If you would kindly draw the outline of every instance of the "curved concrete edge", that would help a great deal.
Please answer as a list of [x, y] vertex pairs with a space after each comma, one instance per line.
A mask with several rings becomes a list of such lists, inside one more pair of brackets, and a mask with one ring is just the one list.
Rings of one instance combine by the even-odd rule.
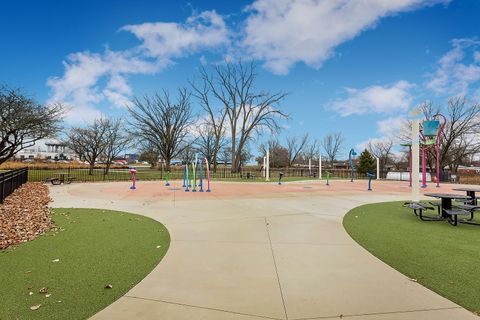
[[406, 194], [370, 194], [367, 200], [364, 194], [332, 195], [305, 194], [300, 196], [269, 199], [224, 199], [174, 202], [167, 200], [146, 200], [127, 198], [114, 200], [102, 199], [84, 199], [70, 195], [66, 187], [53, 193], [54, 205], [84, 206], [87, 201], [90, 207], [116, 209], [139, 213], [161, 221], [171, 233], [171, 247], [161, 263], [143, 280], [123, 297], [95, 315], [92, 319], [285, 319], [296, 320], [348, 318], [361, 319], [479, 319], [473, 314], [422, 286], [409, 280], [403, 275], [372, 255], [352, 239], [344, 229], [342, 223], [343, 216], [354, 207], [367, 203], [404, 199]]

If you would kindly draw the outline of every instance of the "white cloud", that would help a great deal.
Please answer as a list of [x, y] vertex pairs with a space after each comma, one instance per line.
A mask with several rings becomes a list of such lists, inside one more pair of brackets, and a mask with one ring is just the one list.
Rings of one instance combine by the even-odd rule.
[[386, 119], [381, 120], [377, 122], [377, 132], [383, 137], [385, 137], [394, 139], [399, 136], [398, 135], [408, 124], [408, 122], [405, 116], [399, 116], [395, 117], [390, 117]]
[[198, 15], [194, 15], [188, 18], [185, 24], [158, 22], [123, 26], [121, 30], [128, 31], [132, 33], [143, 42], [140, 46], [150, 57], [178, 57], [203, 49], [213, 48], [229, 43], [229, 32], [227, 27], [223, 18], [214, 11], [204, 11]]
[[[47, 82], [52, 90], [49, 102], [61, 102], [70, 106], [65, 120], [70, 123], [75, 122], [79, 119], [92, 119], [100, 113], [94, 106], [103, 102], [118, 107], [125, 107], [128, 103], [132, 91], [126, 80], [127, 76], [131, 74], [149, 74], [157, 72], [168, 63], [161, 60], [149, 61], [135, 56], [132, 51], [115, 52], [107, 49], [103, 54], [84, 52], [75, 53], [68, 56], [64, 63], [65, 71], [63, 77], [50, 77]], [[103, 86], [99, 83], [105, 79], [107, 83]]]
[[344, 99], [338, 99], [328, 104], [327, 108], [338, 113], [342, 116], [357, 115], [372, 113], [383, 113], [404, 112], [409, 108], [412, 101], [412, 96], [409, 91], [414, 85], [406, 81], [399, 81], [390, 86], [380, 86], [376, 85], [361, 89], [347, 88], [346, 90], [348, 97]]
[[104, 53], [79, 52], [70, 54], [63, 63], [65, 71], [62, 77], [50, 77], [47, 82], [52, 91], [48, 103], [61, 102], [69, 106], [66, 121], [70, 123], [78, 123], [79, 119], [90, 121], [101, 114], [96, 106], [103, 103], [116, 107], [125, 107], [131, 104], [130, 100], [133, 92], [127, 80], [130, 75], [143, 74], [156, 74], [172, 63], [173, 58], [189, 55], [201, 50], [213, 48], [228, 42], [228, 32], [222, 17], [213, 11], [206, 11], [188, 18], [185, 24], [173, 23], [148, 23], [126, 26], [120, 29], [132, 33], [142, 42], [137, 46], [121, 51], [113, 51], [106, 49]]
[[273, 72], [279, 74], [285, 74], [296, 62], [302, 62], [314, 68], [319, 68], [325, 60], [331, 56], [335, 47], [353, 38], [366, 29], [374, 27], [381, 18], [402, 12], [440, 3], [448, 3], [450, 0], [371, 0], [367, 1], [353, 0], [324, 1], [320, 0], [257, 0], [247, 8], [249, 15], [245, 23], [243, 44], [251, 56], [256, 59], [265, 60], [265, 66]]
[[429, 89], [439, 94], [443, 94], [464, 95], [468, 94], [471, 87], [480, 81], [480, 53], [474, 50], [480, 47], [480, 41], [473, 39], [453, 39], [452, 44], [453, 48], [444, 55], [437, 61], [437, 65], [435, 71], [430, 75], [428, 83], [426, 85]]

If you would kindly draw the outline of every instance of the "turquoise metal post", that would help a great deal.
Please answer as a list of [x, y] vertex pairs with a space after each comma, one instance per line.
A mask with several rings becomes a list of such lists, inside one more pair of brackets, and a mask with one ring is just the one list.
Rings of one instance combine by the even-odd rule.
[[189, 172], [188, 167], [188, 161], [185, 166], [186, 170], [185, 169], [186, 174], [185, 179], [185, 183], [186, 187], [185, 192], [189, 192], [189, 177], [188, 170]]
[[184, 166], [184, 173], [183, 182], [183, 186], [181, 187], [186, 187], [186, 166]]
[[351, 182], [353, 182], [355, 175], [354, 167], [353, 162], [352, 156], [353, 156], [357, 155], [353, 148], [352, 148], [349, 153], [349, 161], [351, 168]]

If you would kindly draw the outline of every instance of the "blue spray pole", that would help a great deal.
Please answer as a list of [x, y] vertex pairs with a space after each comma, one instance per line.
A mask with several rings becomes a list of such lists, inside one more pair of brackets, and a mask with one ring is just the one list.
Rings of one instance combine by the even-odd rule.
[[183, 182], [183, 186], [181, 187], [186, 187], [186, 182], [185, 184], [186, 178], [186, 168], [184, 165], [184, 173]]
[[375, 175], [371, 173], [367, 172], [367, 176], [369, 180], [368, 185], [368, 191], [372, 191], [371, 184], [372, 177], [373, 178], [375, 178]]
[[185, 192], [189, 192], [189, 182], [188, 167], [188, 161], [185, 166], [186, 170], [185, 169], [186, 174], [185, 178], [186, 182], [185, 183], [186, 187]]
[[199, 184], [200, 188], [199, 192], [203, 192], [204, 191], [203, 188], [203, 173], [202, 169], [203, 163], [203, 159], [201, 159], [200, 162], [200, 182]]
[[351, 168], [351, 182], [353, 182], [355, 175], [354, 167], [353, 163], [353, 159], [352, 156], [356, 156], [357, 155], [353, 148], [352, 148], [349, 153], [349, 161]]

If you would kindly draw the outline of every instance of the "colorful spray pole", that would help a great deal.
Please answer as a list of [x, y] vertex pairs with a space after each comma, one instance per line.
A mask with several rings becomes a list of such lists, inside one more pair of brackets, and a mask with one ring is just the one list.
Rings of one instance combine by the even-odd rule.
[[349, 153], [349, 161], [351, 168], [351, 182], [353, 182], [355, 176], [353, 175], [355, 174], [354, 169], [353, 160], [352, 156], [356, 156], [357, 155], [353, 148], [352, 148]]
[[375, 178], [375, 175], [369, 172], [367, 172], [367, 176], [369, 180], [368, 183], [368, 191], [372, 191], [371, 186], [371, 182], [372, 178]]
[[132, 168], [129, 170], [131, 174], [132, 186], [131, 185], [130, 189], [135, 190], [136, 188], [136, 174], [137, 170], [134, 168]]
[[436, 188], [440, 187], [440, 162], [439, 147], [440, 137], [447, 121], [445, 116], [441, 114], [437, 114], [433, 117], [441, 117], [443, 121], [441, 125], [437, 134], [435, 142], [436, 162], [436, 184], [437, 182]]
[[426, 175], [426, 150], [425, 139], [424, 142], [422, 145], [422, 180], [422, 184], [421, 188], [427, 188]]
[[206, 192], [211, 192], [210, 185], [210, 176], [209, 163], [207, 158], [205, 158], [206, 163], [207, 175], [207, 188]]
[[183, 186], [181, 187], [186, 187], [186, 181], [185, 183], [186, 179], [186, 166], [184, 166], [184, 171], [183, 182]]
[[201, 159], [200, 162], [200, 182], [199, 184], [200, 188], [199, 192], [203, 192], [204, 191], [203, 188], [203, 173], [202, 169], [203, 165], [203, 159]]
[[170, 186], [168, 179], [169, 179], [169, 173], [167, 170], [166, 175], [166, 182], [165, 186]]
[[196, 188], [196, 183], [197, 175], [196, 177], [197, 161], [197, 156], [195, 156], [195, 158], [194, 162], [192, 162], [193, 179], [193, 185], [192, 192], [196, 192], [197, 191]]
[[188, 162], [186, 162], [185, 167], [185, 185], [186, 187], [185, 192], [189, 192], [189, 183], [188, 166]]

